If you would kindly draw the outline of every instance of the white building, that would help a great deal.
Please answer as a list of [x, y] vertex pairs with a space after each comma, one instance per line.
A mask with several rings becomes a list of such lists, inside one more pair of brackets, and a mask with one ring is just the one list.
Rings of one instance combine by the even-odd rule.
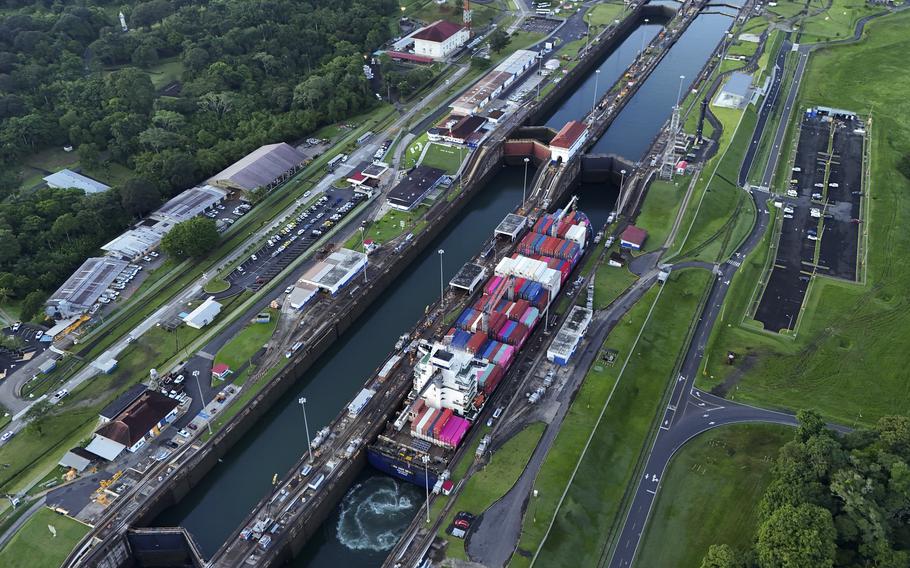
[[438, 409], [448, 408], [457, 414], [463, 416], [468, 413], [478, 392], [477, 370], [486, 366], [486, 362], [475, 362], [473, 356], [463, 351], [449, 350], [438, 342], [415, 366], [413, 380], [415, 390], [420, 393], [427, 406]]
[[107, 185], [68, 169], [64, 169], [43, 178], [49, 187], [62, 189], [69, 188], [74, 188], [82, 190], [85, 194], [100, 193], [109, 190], [110, 186]]
[[584, 123], [577, 121], [570, 121], [560, 130], [550, 143], [551, 157], [552, 161], [561, 161], [565, 163], [580, 150], [587, 139], [588, 133], [587, 127]]
[[429, 25], [410, 36], [414, 43], [414, 54], [439, 59], [446, 57], [464, 45], [470, 37], [470, 31], [462, 25], [440, 20]]
[[340, 289], [366, 267], [368, 257], [363, 253], [343, 248], [331, 254], [322, 261], [316, 263], [312, 268], [307, 271], [299, 281], [300, 283], [323, 289], [334, 296]]
[[209, 324], [217, 317], [221, 310], [221, 304], [214, 300], [214, 297], [209, 297], [201, 304], [191, 312], [184, 317], [184, 322], [189, 326], [196, 329], [200, 329]]

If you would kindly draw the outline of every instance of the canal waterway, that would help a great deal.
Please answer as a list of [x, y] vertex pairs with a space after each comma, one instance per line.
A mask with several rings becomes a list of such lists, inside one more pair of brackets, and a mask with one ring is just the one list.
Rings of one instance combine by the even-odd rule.
[[[424, 314], [424, 308], [439, 296], [439, 248], [445, 250], [443, 268], [446, 282], [487, 240], [498, 222], [519, 203], [522, 194], [522, 168], [503, 168], [465, 209], [388, 290], [387, 295], [377, 301], [255, 426], [181, 503], [163, 513], [154, 521], [156, 526], [186, 526], [206, 556], [211, 556], [264, 494], [269, 492], [272, 475], [283, 476], [307, 449], [299, 397], [305, 396], [311, 433], [332, 420], [387, 356], [398, 336], [408, 330]], [[377, 567], [422, 503], [422, 491], [366, 468], [343, 500], [293, 563], [295, 567]], [[702, 15], [694, 22], [596, 146], [595, 152], [612, 152], [634, 159], [639, 159], [674, 105], [680, 74], [694, 77], [733, 20], [722, 15]], [[640, 49], [658, 33], [662, 25], [648, 23], [633, 31], [599, 66], [598, 90], [602, 93], [613, 84]], [[594, 70], [545, 122], [556, 128], [589, 112], [594, 95]], [[608, 184], [585, 184], [579, 187], [580, 206], [597, 226], [603, 225], [616, 197], [616, 188]]]

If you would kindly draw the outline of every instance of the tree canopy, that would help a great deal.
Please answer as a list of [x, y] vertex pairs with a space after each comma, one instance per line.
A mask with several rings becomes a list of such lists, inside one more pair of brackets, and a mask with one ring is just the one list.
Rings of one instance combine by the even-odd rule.
[[[733, 566], [768, 568], [846, 566], [906, 567], [910, 564], [910, 416], [891, 416], [882, 418], [875, 428], [839, 435], [828, 429], [818, 413], [803, 411], [797, 414], [800, 424], [793, 439], [782, 448], [772, 469], [772, 479], [759, 506], [759, 524], [754, 549], [737, 556], [735, 551], [711, 548], [703, 563], [704, 567], [725, 566], [725, 558], [734, 562]], [[735, 552], [731, 560], [728, 552]]]
[[182, 259], [190, 257], [200, 257], [210, 252], [218, 245], [219, 235], [214, 220], [202, 217], [198, 217], [176, 224], [163, 238], [161, 246], [166, 253], [175, 258]]
[[[399, 10], [394, 0], [269, 0], [264, 2], [188, 0], [151, 0], [124, 5], [105, 0], [85, 0], [75, 3], [4, 0], [5, 11], [0, 16], [0, 288], [11, 290], [11, 297], [22, 301], [32, 291], [53, 291], [85, 258], [159, 202], [200, 182], [262, 144], [303, 138], [325, 124], [337, 122], [370, 109], [377, 101], [363, 71], [364, 57], [390, 38]], [[69, 190], [20, 191], [18, 174], [24, 161], [39, 150], [74, 145], [82, 168], [116, 167], [132, 171], [135, 177], [106, 193], [88, 196]], [[166, 69], [178, 79], [171, 85], [152, 83]], [[416, 74], [399, 79], [404, 87], [420, 84], [425, 78]], [[130, 31], [123, 32], [116, 13], [122, 8]]]

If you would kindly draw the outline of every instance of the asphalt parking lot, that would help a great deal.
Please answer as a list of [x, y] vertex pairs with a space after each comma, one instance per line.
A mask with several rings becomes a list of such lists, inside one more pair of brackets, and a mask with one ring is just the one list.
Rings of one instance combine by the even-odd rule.
[[0, 375], [4, 376], [8, 373], [14, 372], [19, 365], [23, 363], [29, 354], [38, 355], [50, 346], [51, 342], [42, 342], [38, 337], [39, 332], [43, 335], [45, 327], [23, 322], [14, 332], [12, 326], [1, 329], [4, 336], [18, 337], [22, 343], [22, 348], [13, 350], [0, 347]]
[[236, 287], [257, 290], [276, 276], [323, 235], [325, 231], [332, 228], [323, 226], [328, 222], [334, 224], [330, 217], [340, 215], [339, 220], [352, 212], [359, 199], [351, 188], [340, 189], [332, 188], [326, 192], [324, 200], [299, 213], [294, 220], [290, 221], [275, 234], [269, 237], [271, 244], [267, 242], [230, 273], [227, 279], [231, 286], [229, 290], [221, 295], [236, 293]]
[[538, 33], [542, 33], [548, 35], [558, 27], [561, 22], [560, 20], [538, 17], [532, 17], [525, 20], [521, 25], [519, 29], [525, 31]]
[[854, 120], [803, 114], [798, 144], [787, 195], [779, 200], [783, 217], [778, 250], [770, 277], [756, 312], [755, 319], [763, 323], [766, 330], [775, 331], [794, 329], [810, 280], [814, 274], [855, 280], [856, 276], [862, 170], [863, 134], [857, 131], [862, 125]]

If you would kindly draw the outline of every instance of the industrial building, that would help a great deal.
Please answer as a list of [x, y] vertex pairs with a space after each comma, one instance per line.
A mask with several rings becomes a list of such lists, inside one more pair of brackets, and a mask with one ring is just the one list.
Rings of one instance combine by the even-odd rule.
[[46, 305], [46, 311], [47, 315], [56, 319], [73, 317], [88, 311], [101, 295], [128, 265], [125, 261], [108, 257], [94, 257], [86, 260], [50, 297]]
[[733, 72], [721, 90], [715, 98], [714, 103], [717, 106], [728, 108], [742, 109], [751, 99], [752, 93], [752, 78], [749, 74], [738, 72]]
[[443, 20], [439, 20], [413, 33], [410, 37], [413, 41], [414, 53], [419, 56], [429, 57], [435, 59], [443, 59], [463, 46], [470, 39], [470, 31], [461, 25]]
[[248, 192], [263, 187], [271, 189], [284, 182], [300, 169], [306, 160], [306, 156], [291, 146], [285, 143], [277, 143], [263, 146], [250, 153], [209, 179], [207, 183], [224, 189]]
[[176, 224], [193, 218], [204, 213], [222, 202], [228, 196], [225, 191], [208, 185], [188, 189], [171, 199], [133, 228], [125, 232], [101, 247], [110, 256], [131, 260], [140, 258], [159, 246], [163, 238]]
[[509, 238], [510, 241], [515, 241], [527, 225], [528, 218], [526, 217], [512, 213], [508, 213], [496, 228], [494, 234], [498, 236], [503, 236]]
[[158, 209], [149, 215], [150, 219], [161, 221], [168, 221], [175, 224], [191, 219], [205, 212], [223, 201], [227, 196], [227, 192], [210, 185], [204, 185], [186, 190], [168, 201]]
[[629, 225], [622, 233], [620, 237], [620, 247], [634, 250], [640, 250], [647, 238], [647, 231], [644, 230], [633, 225]]
[[157, 436], [164, 427], [177, 416], [178, 401], [155, 391], [146, 389], [133, 401], [109, 421], [99, 428], [90, 444], [86, 447], [87, 451], [109, 461], [116, 459], [124, 450], [134, 452], [141, 448], [147, 440]]
[[561, 366], [567, 365], [569, 360], [574, 353], [587, 330], [593, 315], [593, 311], [581, 306], [574, 306], [547, 351], [547, 359]]
[[453, 288], [460, 289], [472, 294], [478, 285], [483, 282], [486, 276], [486, 270], [483, 266], [470, 262], [463, 265], [459, 271], [452, 279], [449, 284]]
[[300, 310], [316, 295], [318, 288], [304, 283], [298, 282], [288, 296], [289, 306], [295, 310]]
[[445, 174], [443, 170], [426, 166], [417, 166], [404, 178], [399, 181], [390, 191], [387, 199], [390, 206], [399, 210], [410, 211], [420, 204], [427, 195], [441, 183]]
[[532, 66], [537, 56], [537, 52], [526, 50], [517, 50], [477, 82], [452, 103], [451, 107], [454, 114], [467, 115], [477, 113], [511, 85]]
[[209, 297], [191, 312], [183, 317], [184, 322], [191, 328], [200, 329], [209, 324], [217, 317], [221, 310], [221, 304], [214, 300], [214, 297]]
[[334, 295], [346, 284], [354, 278], [367, 265], [367, 257], [364, 253], [342, 248], [328, 256], [323, 260], [318, 262], [303, 275], [300, 282], [314, 286]]
[[587, 139], [588, 131], [584, 123], [577, 121], [569, 121], [557, 134], [550, 142], [551, 158], [552, 162], [561, 161], [565, 163], [580, 150]]
[[69, 188], [74, 188], [82, 190], [85, 194], [100, 193], [109, 190], [110, 186], [107, 185], [68, 169], [64, 169], [43, 178], [49, 187], [62, 189]]

